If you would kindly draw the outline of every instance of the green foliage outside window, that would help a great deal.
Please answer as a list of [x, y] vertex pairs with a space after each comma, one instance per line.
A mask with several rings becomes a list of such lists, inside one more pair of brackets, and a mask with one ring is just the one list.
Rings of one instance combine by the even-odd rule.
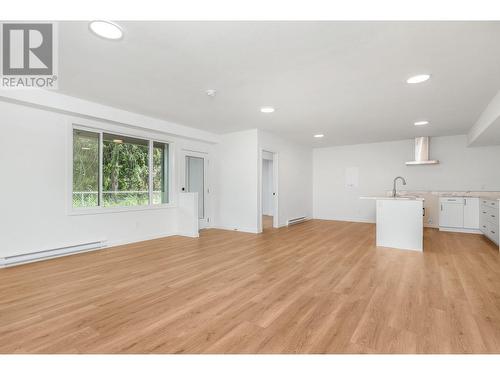
[[[73, 207], [89, 207], [101, 205], [106, 207], [115, 206], [136, 206], [149, 204], [149, 141], [103, 133], [102, 152], [102, 202], [99, 202], [99, 134], [75, 129], [73, 140]], [[168, 144], [153, 141], [152, 156], [153, 174], [152, 179], [153, 191], [151, 204], [168, 203]]]
[[99, 190], [99, 134], [75, 129], [73, 139], [73, 207], [89, 207], [98, 206]]

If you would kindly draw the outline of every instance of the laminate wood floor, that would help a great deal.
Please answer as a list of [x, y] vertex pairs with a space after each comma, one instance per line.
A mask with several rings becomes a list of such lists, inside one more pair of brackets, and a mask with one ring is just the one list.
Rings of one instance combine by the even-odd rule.
[[269, 230], [273, 230], [273, 216], [265, 215], [263, 215], [262, 218], [262, 223], [263, 231]]
[[500, 353], [500, 256], [496, 246], [481, 236], [425, 229], [425, 253], [421, 253], [374, 247], [375, 227], [371, 224], [315, 220], [258, 235], [210, 229], [203, 231], [199, 239], [172, 237], [123, 246], [0, 270], [0, 353]]

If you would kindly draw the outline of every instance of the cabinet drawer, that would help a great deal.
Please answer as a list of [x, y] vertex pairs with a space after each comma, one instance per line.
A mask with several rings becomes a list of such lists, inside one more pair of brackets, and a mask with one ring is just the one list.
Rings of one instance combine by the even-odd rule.
[[488, 229], [489, 227], [487, 222], [481, 222], [480, 225], [480, 229], [483, 234], [487, 235], [488, 231]]
[[494, 223], [487, 222], [486, 225], [486, 232], [483, 233], [494, 242], [497, 244], [499, 244], [499, 234], [498, 229], [499, 229], [498, 225], [492, 224]]
[[498, 226], [498, 211], [492, 211], [494, 212], [490, 213], [486, 220], [493, 224], [497, 226]]
[[494, 208], [485, 206], [480, 207], [480, 222], [482, 223], [486, 222], [490, 222], [494, 224], [498, 224], [498, 210]]
[[440, 199], [440, 203], [448, 203], [463, 204], [465, 203], [465, 199], [462, 197], [441, 197]]
[[481, 206], [484, 207], [498, 208], [499, 207], [498, 202], [499, 201], [495, 200], [481, 199]]

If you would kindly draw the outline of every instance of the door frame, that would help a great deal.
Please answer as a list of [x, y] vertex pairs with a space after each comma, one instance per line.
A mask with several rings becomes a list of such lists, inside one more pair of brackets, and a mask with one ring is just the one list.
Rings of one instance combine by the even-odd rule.
[[259, 151], [259, 172], [258, 195], [259, 196], [258, 203], [258, 216], [257, 220], [258, 226], [258, 233], [262, 233], [263, 231], [262, 217], [263, 213], [262, 201], [263, 197], [263, 170], [262, 166], [263, 164], [263, 153], [266, 152], [273, 154], [273, 199], [273, 228], [279, 228], [279, 160], [279, 152], [269, 149], [262, 149], [262, 147]]
[[210, 203], [209, 198], [211, 192], [209, 174], [210, 160], [208, 152], [190, 150], [182, 149], [180, 155], [180, 167], [179, 186], [179, 190], [181, 193], [185, 192], [186, 184], [186, 167], [187, 169], [186, 160], [187, 156], [202, 158], [204, 162], [204, 218], [199, 219], [199, 229], [203, 229], [212, 226], [211, 213], [211, 207]]

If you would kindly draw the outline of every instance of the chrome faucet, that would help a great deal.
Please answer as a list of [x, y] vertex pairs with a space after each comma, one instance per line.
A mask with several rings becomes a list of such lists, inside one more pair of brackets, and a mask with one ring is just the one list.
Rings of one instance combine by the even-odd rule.
[[396, 198], [395, 197], [397, 196], [396, 185], [396, 181], [401, 178], [403, 185], [406, 185], [406, 182], [404, 178], [400, 176], [399, 176], [394, 179], [393, 186], [392, 197]]

